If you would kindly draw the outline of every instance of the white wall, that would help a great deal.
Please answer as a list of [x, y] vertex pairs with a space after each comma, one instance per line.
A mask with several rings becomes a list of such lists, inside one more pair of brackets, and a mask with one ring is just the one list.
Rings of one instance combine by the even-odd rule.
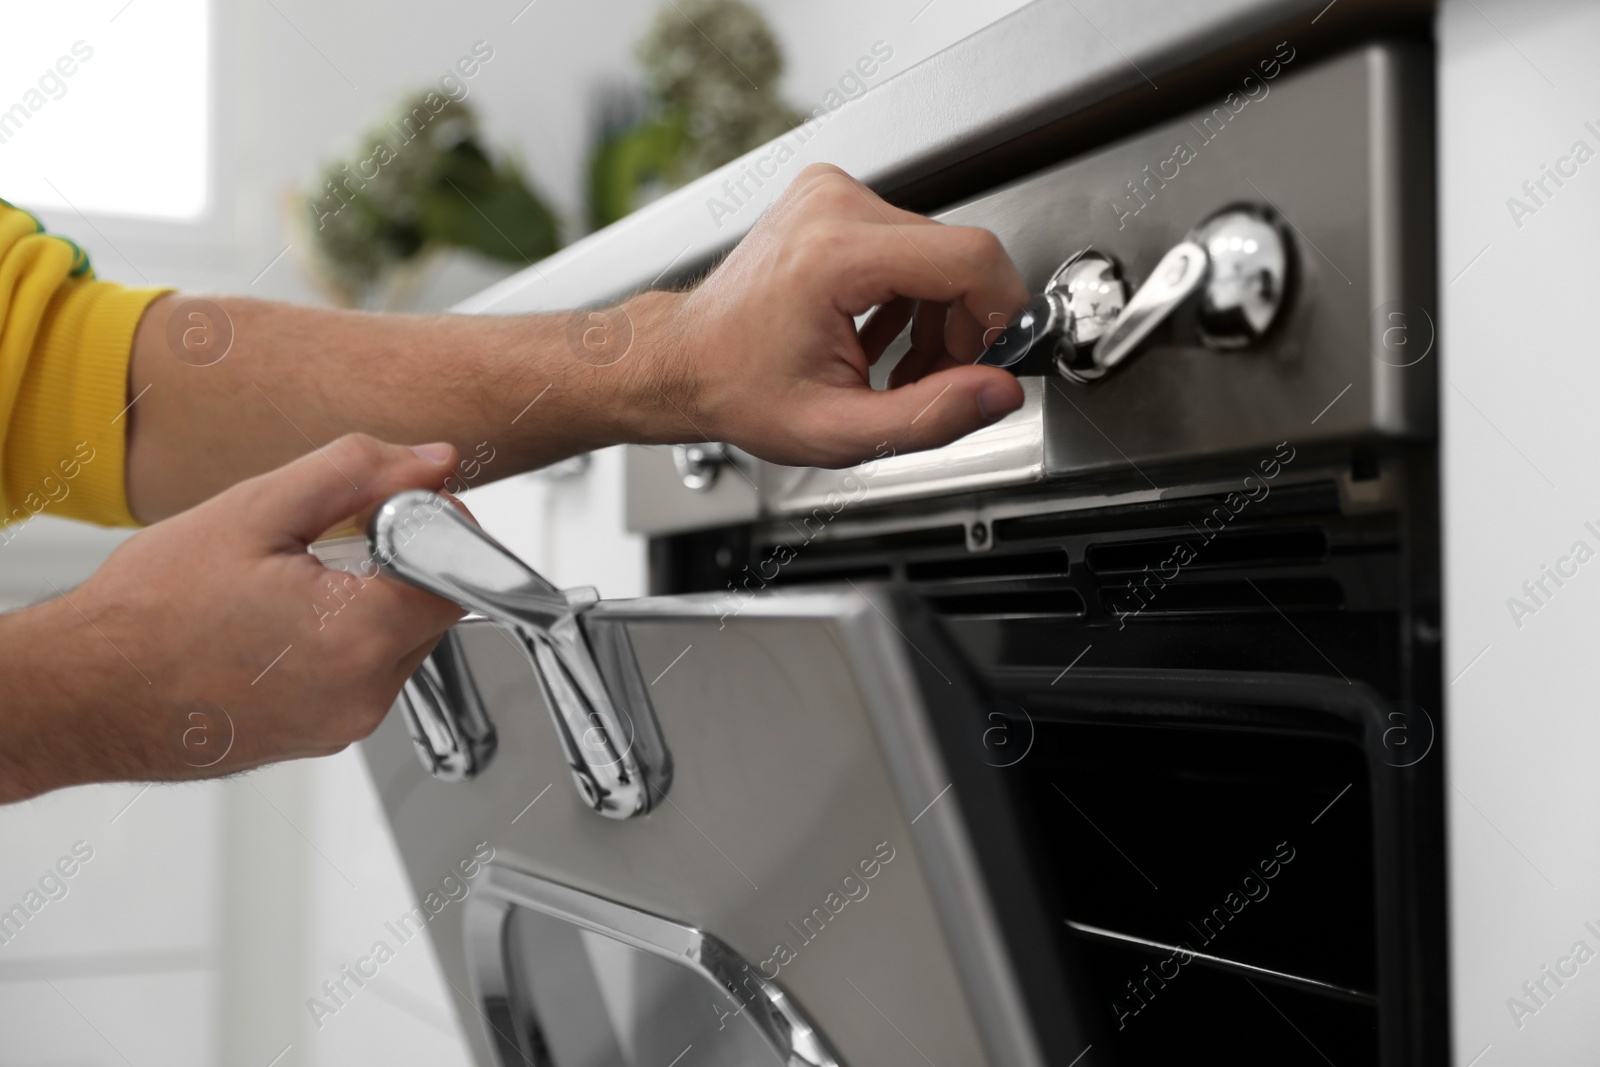
[[[1600, 374], [1595, 355], [1595, 294], [1600, 280], [1593, 239], [1600, 230], [1600, 73], [1592, 54], [1600, 33], [1600, 7], [1574, 0], [1449, 0], [1440, 13], [1441, 385], [1445, 520], [1447, 730], [1452, 1004], [1456, 1067], [1594, 1063], [1600, 1044], [1600, 964], [1589, 966], [1600, 944], [1600, 718], [1595, 712], [1600, 683], [1600, 564], [1575, 566], [1571, 551], [1578, 540], [1599, 551], [1600, 498], [1594, 473], [1595, 410]], [[1577, 165], [1572, 146], [1587, 144], [1586, 162]], [[1543, 568], [1568, 571], [1556, 585]], [[1559, 186], [1543, 168], [1566, 170]], [[1544, 582], [1530, 597], [1523, 584]]]
[[[458, 1034], [460, 998], [444, 986], [427, 946], [415, 942], [319, 1030], [312, 1027], [304, 1002], [335, 969], [365, 952], [382, 923], [409, 903], [397, 856], [361, 763], [353, 751], [330, 759], [285, 765], [227, 782], [172, 787], [106, 786], [72, 790], [0, 810], [0, 907], [10, 907], [75, 841], [87, 841], [96, 853], [17, 940], [0, 948], [0, 1065], [160, 1064], [254, 1067], [382, 1062], [448, 1064], [465, 1062]], [[191, 226], [45, 212], [46, 225], [83, 243], [102, 277], [309, 302], [320, 298], [295, 268], [297, 236], [283, 200], [405, 92], [435, 78], [480, 39], [496, 53], [470, 85], [492, 143], [512, 148], [576, 235], [594, 95], [606, 83], [632, 78], [631, 46], [659, 6], [658, 0], [612, 0], [604, 5], [547, 0], [459, 4], [236, 0], [213, 6], [216, 169], [209, 215]], [[554, 483], [524, 478], [479, 492], [473, 506], [490, 529], [560, 584], [597, 584], [607, 596], [634, 595], [644, 588], [643, 546], [622, 532], [620, 457], [607, 452], [581, 477]], [[895, 49], [894, 73], [1020, 6], [1023, 0], [818, 0], [804, 5], [761, 0], [790, 56], [785, 95], [807, 110], [879, 39]], [[121, 535], [39, 519], [0, 551], [0, 608], [27, 603], [88, 574]], [[101, 49], [116, 48], [121, 20], [137, 20], [148, 0], [85, 3], [85, 29]], [[425, 294], [440, 308], [496, 278], [503, 268], [458, 263]], [[161, 158], [106, 160], [112, 167], [161, 167]], [[94, 105], [88, 82], [75, 86], [77, 104]], [[161, 122], [161, 104], [150, 101], [149, 122]]]

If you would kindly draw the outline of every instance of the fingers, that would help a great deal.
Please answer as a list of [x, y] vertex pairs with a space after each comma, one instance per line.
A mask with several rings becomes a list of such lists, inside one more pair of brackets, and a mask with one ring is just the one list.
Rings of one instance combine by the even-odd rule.
[[945, 335], [949, 305], [928, 301], [918, 302], [910, 337], [911, 347], [892, 370], [888, 383], [890, 388], [897, 388], [923, 377], [949, 358]]
[[429, 648], [446, 631], [465, 615], [465, 610], [455, 603], [383, 574], [378, 580], [381, 592], [371, 603], [367, 623], [375, 627], [388, 628], [392, 633], [396, 645], [402, 648], [423, 645]]
[[[403, 594], [402, 601], [416, 601], [391, 610], [398, 614], [403, 613], [404, 625], [387, 622], [387, 631], [384, 635], [384, 652], [375, 667], [380, 676], [394, 679], [395, 686], [404, 681], [422, 664], [451, 626], [461, 621], [462, 610], [453, 605], [443, 608], [447, 601], [388, 579], [381, 579], [384, 592], [394, 591]], [[361, 623], [373, 627], [384, 627], [386, 621], [369, 617]], [[380, 600], [373, 600], [374, 615], [388, 608]]]
[[972, 362], [986, 350], [1008, 323], [1012, 315], [998, 311], [988, 311], [983, 318], [987, 321], [980, 321], [965, 304], [953, 307], [946, 326], [946, 346], [950, 352], [972, 353], [961, 362]]
[[859, 339], [869, 366], [876, 362], [890, 343], [899, 336], [917, 307], [916, 301], [900, 296], [876, 309], [859, 331]]
[[[367, 512], [394, 494], [407, 489], [439, 489], [448, 502], [463, 512], [467, 509], [441, 489], [457, 457], [451, 445], [430, 445], [414, 448], [385, 443], [365, 435], [353, 433], [256, 480], [248, 501], [254, 528], [264, 534], [270, 545], [297, 553], [330, 526], [354, 514]], [[454, 603], [382, 574], [362, 578], [348, 606], [350, 631], [366, 635], [387, 669], [407, 650], [431, 643], [463, 615], [462, 609]]]
[[440, 489], [456, 461], [455, 449], [449, 445], [405, 446], [388, 444], [361, 433], [342, 437], [278, 469], [248, 481], [229, 492], [238, 496], [250, 526], [271, 543], [303, 546], [338, 522], [373, 506], [395, 493], [411, 488]]
[[853, 315], [902, 297], [952, 305], [962, 312], [951, 316], [944, 340], [952, 355], [968, 363], [982, 353], [983, 326], [1008, 320], [1029, 299], [1028, 289], [996, 237], [985, 230], [964, 227], [879, 225], [830, 223], [813, 226], [795, 237], [791, 261], [796, 271], [812, 277], [827, 274], [841, 278], [835, 296], [841, 310]]
[[785, 195], [786, 211], [809, 217], [812, 225], [798, 234], [798, 240], [816, 239], [837, 273], [840, 263], [848, 263], [862, 297], [877, 297], [851, 310], [855, 314], [875, 305], [893, 306], [893, 316], [903, 316], [903, 306], [893, 304], [894, 299], [909, 297], [953, 305], [944, 344], [960, 361], [971, 362], [983, 351], [985, 330], [1003, 325], [1029, 300], [1029, 290], [997, 238], [988, 231], [972, 227], [948, 226], [889, 204], [858, 180], [832, 165], [816, 164], [804, 169]]
[[933, 372], [910, 384], [882, 392], [864, 388], [830, 387], [816, 409], [825, 411], [829, 424], [818, 438], [848, 439], [852, 455], [839, 459], [842, 466], [868, 456], [880, 442], [889, 442], [900, 452], [939, 447], [987, 425], [1019, 408], [1024, 400], [1021, 385], [1014, 376], [998, 368], [982, 366], [959, 366]]
[[976, 345], [981, 349], [988, 348], [989, 331], [982, 330], [963, 305], [952, 306], [924, 301], [919, 304], [912, 330], [911, 347], [895, 366], [888, 380], [889, 388], [896, 388], [918, 380], [930, 373], [969, 364], [973, 361], [952, 355], [953, 350], [969, 350]]
[[401, 682], [417, 669], [437, 645], [444, 632], [442, 629], [438, 634], [433, 635], [414, 648], [408, 651], [400, 660], [397, 665], [396, 671], [398, 678]]
[[[698, 353], [703, 409], [725, 439], [769, 460], [794, 465], [847, 465], [872, 454], [879, 442], [910, 450], [943, 445], [1014, 410], [1023, 402], [1020, 384], [1003, 370], [969, 365], [983, 352], [985, 331], [1005, 324], [1029, 299], [1028, 287], [996, 237], [983, 229], [942, 224], [893, 206], [835, 167], [809, 166], [690, 299], [701, 310], [687, 318], [685, 345]], [[872, 390], [865, 372], [910, 324], [910, 345], [889, 376], [890, 390]], [[770, 351], [780, 388], [772, 389], [773, 369], [755, 365], [748, 357], [756, 348]], [[871, 312], [858, 331], [853, 321]]]
[[[287, 556], [296, 579], [303, 579], [311, 599], [342, 619], [348, 614], [362, 620], [355, 626], [341, 629], [371, 629], [377, 632], [403, 632], [409, 647], [444, 629], [463, 614], [463, 610], [451, 602], [385, 573], [374, 560], [365, 560], [358, 568], [326, 567], [307, 551], [292, 550], [277, 557]], [[280, 577], [287, 572], [275, 570]]]
[[847, 172], [831, 164], [819, 163], [805, 167], [786, 192], [784, 199], [793, 199], [811, 209], [832, 210], [863, 221], [912, 226], [941, 225], [934, 220], [895, 206], [880, 197], [876, 192]]

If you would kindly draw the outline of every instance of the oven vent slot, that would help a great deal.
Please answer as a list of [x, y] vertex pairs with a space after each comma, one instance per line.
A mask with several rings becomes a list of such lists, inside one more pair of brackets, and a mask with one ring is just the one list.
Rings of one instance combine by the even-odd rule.
[[811, 518], [800, 516], [775, 528], [770, 539], [761, 542], [763, 552], [768, 552], [779, 544], [787, 545], [800, 557], [807, 560], [834, 559], [845, 556], [882, 555], [904, 550], [966, 546], [966, 531], [963, 525], [951, 525], [908, 530], [853, 538], [828, 539], [817, 536], [827, 528], [818, 529]]
[[917, 582], [1060, 577], [1068, 572], [1069, 558], [1064, 548], [1041, 551], [1005, 554], [996, 553], [912, 562], [906, 565], [906, 576], [911, 581]]
[[[1088, 510], [1021, 516], [994, 522], [996, 544], [1014, 543], [1038, 538], [1072, 536], [1099, 533], [1117, 533], [1158, 524], [1193, 523], [1198, 527], [1220, 507], [1224, 507], [1227, 494], [1126, 504]], [[1309, 517], [1339, 516], [1341, 512], [1339, 488], [1334, 482], [1301, 485], [1287, 485], [1273, 490], [1269, 497], [1249, 505], [1251, 520], [1297, 516], [1301, 522], [1312, 521]]]
[[1195, 557], [1184, 569], [1191, 569], [1256, 565], [1316, 564], [1327, 560], [1330, 539], [1324, 530], [1317, 528], [1295, 529], [1223, 534], [1208, 542], [1199, 536], [1092, 545], [1087, 549], [1086, 562], [1090, 570], [1099, 574], [1137, 573], [1147, 568], [1154, 571], [1171, 561], [1180, 545], [1187, 544]]
[[1289, 611], [1338, 610], [1344, 606], [1343, 589], [1337, 581], [1327, 578], [1246, 581], [1222, 581], [1177, 583], [1159, 587], [1153, 581], [1149, 587], [1130, 585], [1101, 589], [1100, 601], [1105, 610], [1116, 614], [1153, 615]]
[[860, 581], [888, 581], [892, 576], [892, 568], [887, 564], [875, 564], [864, 562], [855, 565], [844, 564], [807, 569], [784, 569], [773, 583], [785, 586], [833, 582]]
[[1060, 589], [1013, 591], [993, 591], [932, 595], [928, 599], [938, 613], [948, 617], [1043, 617], [1082, 616], [1085, 612], [1085, 601], [1075, 589]]

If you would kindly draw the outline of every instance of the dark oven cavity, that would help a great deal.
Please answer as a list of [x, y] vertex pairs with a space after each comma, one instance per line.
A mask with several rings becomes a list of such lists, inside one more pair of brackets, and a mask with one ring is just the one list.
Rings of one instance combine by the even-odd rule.
[[[978, 545], [960, 510], [925, 501], [923, 522], [903, 517], [890, 533], [839, 523], [817, 539], [789, 520], [656, 539], [652, 569], [663, 592], [715, 592], [735, 605], [746, 590], [883, 581], [911, 592], [933, 629], [912, 644], [927, 645], [928, 692], [938, 694], [941, 678], [970, 669], [979, 696], [931, 702], [946, 763], [972, 804], [963, 809], [1002, 911], [1038, 910], [1077, 1016], [1098, 1021], [1105, 1063], [1152, 1064], [1184, 1059], [1316, 1064], [1437, 1062], [1445, 1047], [1443, 982], [1442, 847], [1437, 572], [1432, 450], [1396, 448], [1380, 456], [1326, 464], [1234, 511], [1226, 487], [1113, 506], [1055, 508], [1040, 498], [1023, 514], [988, 522]], [[1020, 872], [1030, 886], [1020, 897], [1006, 884]], [[1049, 1028], [1049, 1007], [1034, 1005], [1035, 1025]], [[1018, 942], [1013, 951], [1023, 961], [1040, 948]]]

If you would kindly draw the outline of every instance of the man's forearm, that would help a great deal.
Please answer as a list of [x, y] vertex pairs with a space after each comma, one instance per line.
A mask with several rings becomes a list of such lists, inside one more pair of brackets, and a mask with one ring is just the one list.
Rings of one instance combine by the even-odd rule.
[[[1028, 289], [993, 233], [940, 224], [894, 207], [836, 168], [815, 164], [806, 170], [708, 277], [686, 294], [645, 293], [605, 312], [521, 317], [391, 316], [306, 308], [240, 299], [166, 297], [151, 306], [137, 333], [129, 381], [130, 419], [127, 483], [132, 513], [147, 522], [182, 510], [350, 431], [404, 444], [446, 440], [475, 458], [484, 442], [495, 450], [485, 481], [533, 468], [581, 451], [621, 442], [725, 441], [772, 463], [843, 468], [880, 454], [940, 446], [1019, 408], [1024, 394], [1014, 375], [975, 363], [987, 342], [1028, 300]], [[909, 324], [909, 344], [884, 391], [871, 387], [871, 368]]]
[[686, 395], [667, 395], [682, 386], [682, 376], [673, 372], [676, 294], [647, 293], [593, 319], [566, 315], [521, 316], [395, 315], [320, 309], [231, 297], [197, 298], [174, 293], [153, 304], [137, 331], [130, 373], [127, 484], [133, 514], [147, 523], [184, 509], [247, 477], [275, 467], [344, 433], [359, 431], [402, 444], [450, 440], [466, 457], [487, 441], [496, 455], [485, 481], [532, 469], [580, 452], [628, 440], [695, 439]]
[[135, 756], [126, 738], [108, 736], [105, 730], [85, 729], [83, 710], [117, 692], [123, 700], [139, 680], [132, 669], [107, 689], [107, 666], [95, 658], [96, 646], [114, 656], [85, 620], [75, 614], [70, 603], [56, 599], [19, 612], [0, 616], [0, 678], [6, 679], [3, 721], [6, 742], [0, 748], [0, 804], [13, 802], [69, 785], [134, 777]]

